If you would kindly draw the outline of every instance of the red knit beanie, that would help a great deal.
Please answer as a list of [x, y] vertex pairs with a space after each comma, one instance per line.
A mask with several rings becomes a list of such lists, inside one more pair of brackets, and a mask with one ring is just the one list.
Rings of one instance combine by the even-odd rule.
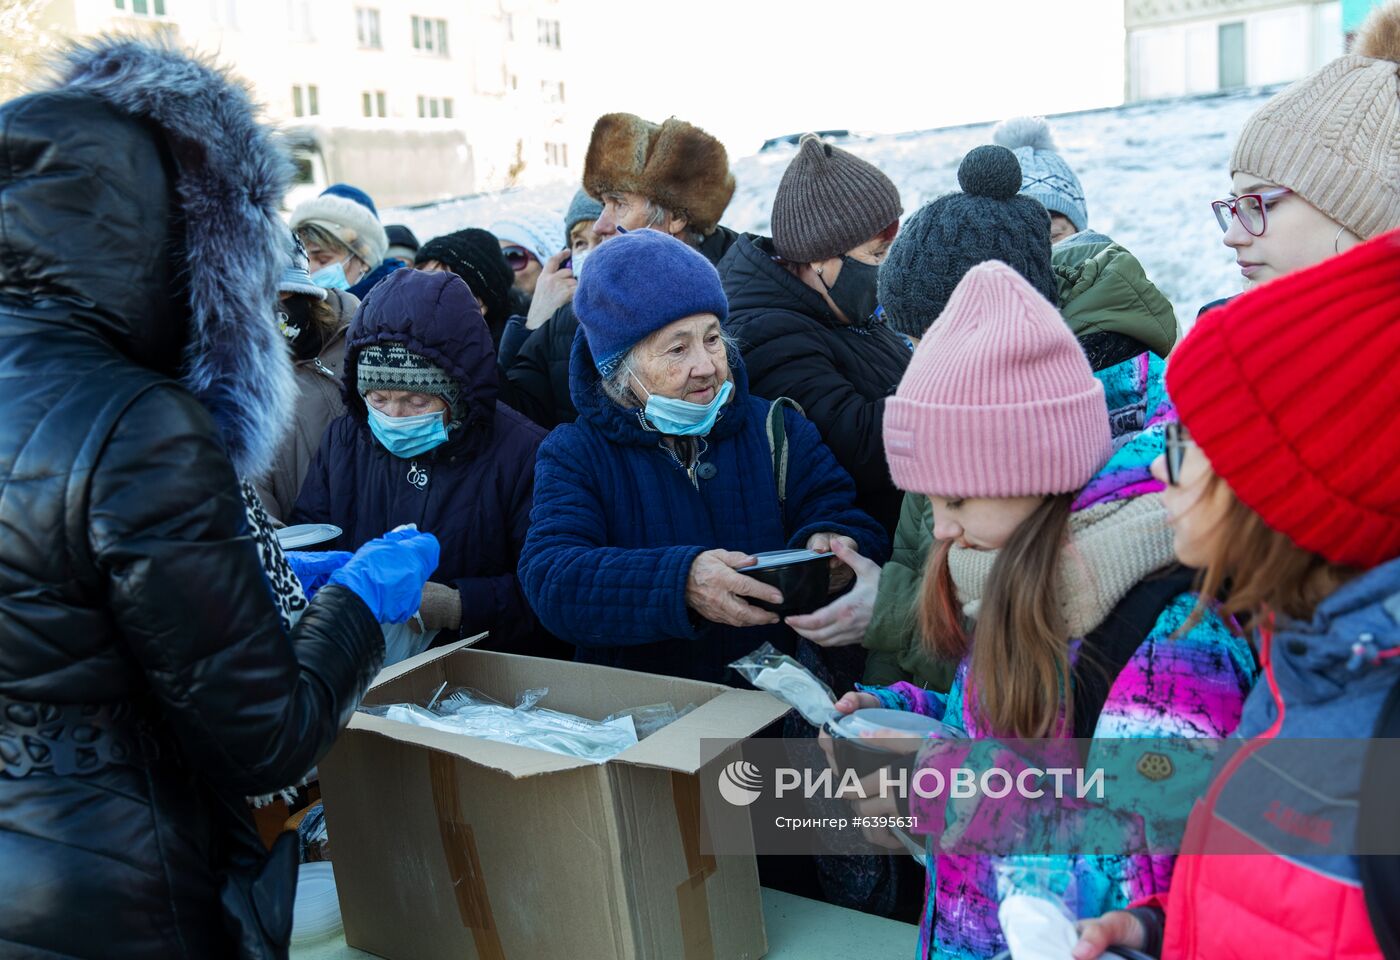
[[1191, 435], [1238, 498], [1295, 543], [1335, 564], [1370, 568], [1400, 555], [1400, 231], [1392, 231], [1317, 265], [1266, 283], [1203, 316], [1170, 358], [1167, 387]]

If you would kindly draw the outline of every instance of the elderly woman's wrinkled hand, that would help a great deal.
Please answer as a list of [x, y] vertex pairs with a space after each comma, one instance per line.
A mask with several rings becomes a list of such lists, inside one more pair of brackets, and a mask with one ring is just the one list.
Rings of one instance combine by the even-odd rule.
[[757, 562], [754, 557], [739, 552], [716, 549], [701, 553], [692, 564], [686, 588], [686, 601], [689, 607], [705, 619], [717, 623], [741, 627], [778, 623], [778, 615], [747, 603], [741, 597], [751, 597], [775, 604], [782, 603], [782, 593], [772, 586], [736, 571]]
[[848, 545], [849, 537], [834, 537], [831, 542], [832, 552], [845, 569], [855, 572], [856, 585], [851, 591], [828, 605], [809, 614], [789, 616], [784, 621], [800, 635], [819, 646], [832, 647], [852, 645], [862, 642], [872, 617], [880, 581], [881, 567], [860, 554], [854, 546]]

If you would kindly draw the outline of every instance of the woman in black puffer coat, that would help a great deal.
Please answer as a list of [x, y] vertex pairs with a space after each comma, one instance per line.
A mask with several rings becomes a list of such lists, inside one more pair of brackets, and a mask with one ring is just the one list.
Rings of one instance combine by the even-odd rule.
[[885, 399], [894, 392], [912, 356], [912, 344], [885, 324], [876, 311], [876, 273], [897, 231], [902, 207], [896, 186], [874, 166], [807, 133], [780, 183], [772, 209], [772, 239], [745, 234], [729, 250], [718, 266], [731, 311], [725, 328], [739, 341], [755, 395], [770, 400], [785, 396], [796, 401], [858, 487], [856, 505], [879, 521], [889, 535], [895, 530], [903, 497], [890, 478], [881, 436]]
[[275, 218], [286, 162], [256, 122], [246, 93], [218, 72], [169, 49], [114, 39], [68, 55], [60, 87], [0, 105], [0, 549], [0, 957], [270, 957], [286, 954], [296, 867], [294, 848], [281, 842], [270, 858], [259, 842], [242, 798], [295, 784], [327, 750], [383, 660], [380, 619], [405, 618], [389, 575], [419, 591], [437, 555], [431, 537], [399, 533], [347, 561], [308, 605], [271, 537], [258, 538], [249, 517], [266, 522], [242, 476], [258, 476], [275, 451], [293, 392], [291, 368], [272, 315], [276, 281], [286, 261], [285, 230]]

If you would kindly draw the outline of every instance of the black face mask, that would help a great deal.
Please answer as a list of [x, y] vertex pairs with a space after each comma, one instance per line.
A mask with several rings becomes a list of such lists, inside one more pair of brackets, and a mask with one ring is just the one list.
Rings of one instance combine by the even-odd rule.
[[843, 254], [841, 271], [834, 285], [828, 286], [819, 273], [818, 277], [830, 298], [852, 324], [858, 325], [866, 323], [874, 314], [878, 305], [877, 283], [878, 265], [866, 264]]
[[309, 298], [304, 295], [294, 295], [279, 304], [278, 309], [287, 316], [287, 327], [297, 331], [295, 335], [289, 336], [289, 343], [296, 361], [310, 360], [318, 356], [324, 345], [323, 333], [313, 311]]

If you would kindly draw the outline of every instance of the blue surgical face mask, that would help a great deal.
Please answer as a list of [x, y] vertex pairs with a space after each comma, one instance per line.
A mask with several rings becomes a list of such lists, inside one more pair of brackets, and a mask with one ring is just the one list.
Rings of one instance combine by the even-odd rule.
[[337, 262], [321, 268], [310, 274], [311, 281], [324, 289], [337, 290], [348, 290], [351, 285], [346, 275], [343, 262]]
[[446, 441], [448, 437], [442, 410], [408, 417], [390, 417], [366, 402], [370, 428], [373, 434], [390, 453], [402, 459], [409, 459], [431, 450]]
[[703, 436], [708, 434], [713, 427], [723, 406], [728, 400], [733, 390], [732, 381], [726, 380], [709, 403], [699, 404], [679, 399], [663, 397], [648, 393], [633, 370], [629, 371], [643, 392], [648, 394], [644, 411], [647, 419], [655, 429], [664, 434], [680, 436]]

